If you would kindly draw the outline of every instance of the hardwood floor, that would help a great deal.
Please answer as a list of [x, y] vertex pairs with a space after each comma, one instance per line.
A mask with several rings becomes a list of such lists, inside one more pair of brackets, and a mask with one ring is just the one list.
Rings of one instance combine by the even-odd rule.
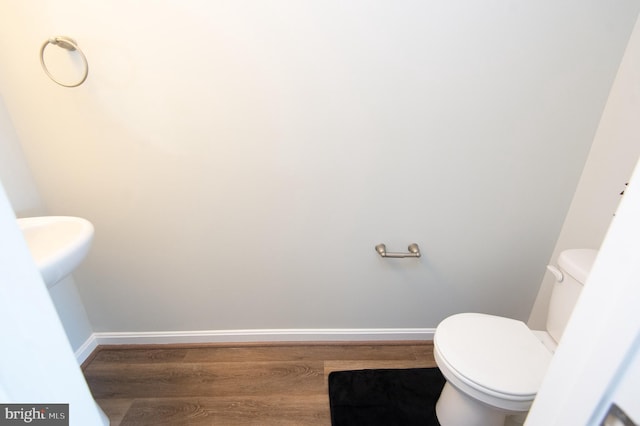
[[233, 345], [185, 346], [100, 347], [92, 358], [83, 365], [84, 374], [95, 399], [109, 417], [112, 426], [149, 425], [262, 425], [330, 425], [327, 377], [331, 371], [377, 368], [402, 368], [435, 367], [432, 342], [384, 342], [361, 344], [241, 344]]

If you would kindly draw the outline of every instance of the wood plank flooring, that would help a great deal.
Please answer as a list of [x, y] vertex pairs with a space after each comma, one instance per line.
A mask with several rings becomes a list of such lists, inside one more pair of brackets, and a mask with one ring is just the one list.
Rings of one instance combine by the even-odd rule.
[[330, 425], [330, 415], [327, 380], [328, 374], [333, 371], [373, 368], [414, 368], [435, 366], [432, 342], [409, 342], [302, 344], [252, 344], [188, 346], [99, 347], [95, 354], [83, 367], [84, 374], [95, 399], [110, 419], [112, 426], [153, 425], [220, 425], [225, 426], [268, 425]]

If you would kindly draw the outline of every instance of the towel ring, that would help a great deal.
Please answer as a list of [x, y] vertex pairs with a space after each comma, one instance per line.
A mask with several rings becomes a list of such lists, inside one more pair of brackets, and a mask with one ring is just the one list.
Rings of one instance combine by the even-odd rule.
[[[40, 62], [43, 69], [47, 76], [56, 83], [64, 87], [72, 88], [81, 85], [86, 79], [88, 75], [88, 62], [85, 55], [74, 40], [68, 37], [62, 36], [57, 36], [49, 39], [44, 42], [40, 50]], [[59, 81], [49, 72], [44, 60], [44, 51], [49, 44], [56, 45], [69, 51], [77, 51], [81, 57], [84, 64], [84, 69], [82, 77], [79, 81], [73, 84], [66, 84]]]

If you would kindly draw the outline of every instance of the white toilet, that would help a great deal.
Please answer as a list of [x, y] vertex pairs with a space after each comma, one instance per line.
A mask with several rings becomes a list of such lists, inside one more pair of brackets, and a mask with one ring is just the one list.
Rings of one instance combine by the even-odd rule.
[[583, 249], [563, 250], [558, 259], [559, 269], [549, 266], [556, 278], [551, 298], [545, 331], [530, 330], [523, 321], [477, 313], [464, 313], [451, 316], [442, 321], [437, 327], [434, 338], [434, 353], [436, 362], [447, 381], [436, 406], [436, 414], [441, 426], [503, 426], [508, 416], [524, 418], [536, 395], [550, 361], [597, 254], [597, 250]]

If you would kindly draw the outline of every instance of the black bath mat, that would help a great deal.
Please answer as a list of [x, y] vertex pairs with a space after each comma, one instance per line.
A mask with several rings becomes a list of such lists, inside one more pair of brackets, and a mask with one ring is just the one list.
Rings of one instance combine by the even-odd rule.
[[332, 426], [436, 426], [440, 426], [435, 415], [435, 404], [446, 382], [438, 368], [419, 368], [417, 369], [386, 369], [331, 372], [329, 376], [329, 391]]

